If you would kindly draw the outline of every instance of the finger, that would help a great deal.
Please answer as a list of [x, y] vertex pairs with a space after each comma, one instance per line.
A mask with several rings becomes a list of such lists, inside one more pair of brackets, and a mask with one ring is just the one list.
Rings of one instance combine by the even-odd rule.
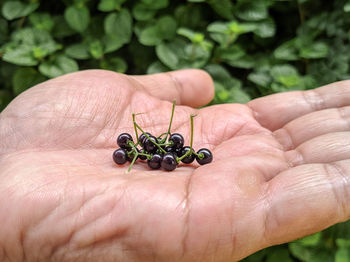
[[346, 160], [329, 164], [312, 164], [295, 167], [281, 173], [269, 182], [266, 190], [265, 207], [265, 230], [264, 237], [267, 246], [287, 242], [322, 230], [336, 223], [344, 221], [350, 218], [350, 161]]
[[274, 135], [277, 139], [283, 146], [285, 150], [290, 150], [295, 148], [306, 141], [318, 136], [330, 133], [346, 131], [350, 131], [350, 107], [340, 107], [342, 108], [328, 109], [314, 112], [310, 113], [296, 119], [288, 123], [283, 127], [275, 131]]
[[187, 106], [196, 107], [204, 106], [212, 100], [214, 95], [214, 89], [213, 82], [209, 74], [204, 71], [195, 69], [190, 69], [188, 70], [182, 70], [165, 73], [160, 73], [151, 75], [139, 76], [131, 76], [131, 78], [137, 81], [142, 87], [146, 91], [153, 96], [163, 100], [171, 101], [176, 99], [178, 104], [187, 105]]
[[327, 163], [349, 159], [350, 159], [350, 132], [338, 132], [336, 133], [331, 133], [316, 137], [310, 140], [303, 143], [294, 150], [288, 151], [285, 155], [287, 160], [291, 165], [295, 166], [304, 164], [317, 163]]
[[271, 130], [275, 130], [280, 128], [292, 120], [309, 113], [312, 112], [324, 109], [342, 107], [350, 105], [350, 81], [344, 81], [335, 83], [316, 89], [302, 92], [300, 91], [284, 93], [272, 95], [254, 100], [248, 104], [252, 109], [255, 112], [257, 120], [265, 127]]

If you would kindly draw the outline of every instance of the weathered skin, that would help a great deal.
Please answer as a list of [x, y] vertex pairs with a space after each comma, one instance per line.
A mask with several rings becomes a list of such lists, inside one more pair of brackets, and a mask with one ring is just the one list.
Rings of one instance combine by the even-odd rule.
[[[204, 105], [211, 100], [213, 93], [212, 81], [206, 73], [196, 70], [182, 71], [156, 75], [134, 77], [96, 70], [67, 75], [36, 86], [17, 97], [0, 115], [0, 261], [202, 261], [232, 261], [241, 259], [264, 247], [285, 242], [319, 231], [335, 223], [347, 220], [350, 216], [350, 82], [341, 82], [312, 91], [279, 94], [255, 100], [246, 105], [230, 104], [213, 106], [198, 110], [192, 108]], [[113, 162], [111, 156], [116, 147], [116, 137], [123, 132], [133, 133], [131, 113], [145, 112], [137, 117], [138, 123], [152, 134], [158, 135], [167, 130], [173, 97], [178, 100], [174, 118], [173, 131], [183, 134], [188, 145], [190, 127], [189, 115], [195, 112], [194, 148], [208, 147], [215, 157], [212, 163], [199, 167], [195, 164], [181, 167], [172, 172], [150, 170], [145, 163], [136, 164], [130, 174], [124, 174], [128, 166], [118, 167]]]

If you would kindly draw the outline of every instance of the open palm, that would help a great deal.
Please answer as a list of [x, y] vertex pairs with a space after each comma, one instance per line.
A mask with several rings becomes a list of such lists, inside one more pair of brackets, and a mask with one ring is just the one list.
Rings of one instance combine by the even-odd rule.
[[[132, 77], [104, 71], [86, 71], [68, 75], [46, 82], [27, 91], [15, 99], [0, 115], [0, 261], [229, 261], [238, 260], [264, 247], [289, 241], [323, 229], [335, 223], [346, 220], [350, 217], [350, 134], [350, 83], [343, 82], [311, 91], [279, 94], [255, 100], [246, 105], [217, 105], [198, 110], [193, 108], [204, 105], [213, 97], [213, 85], [207, 74], [196, 69], [162, 74]], [[139, 125], [156, 136], [166, 131], [171, 113], [171, 102], [174, 98], [178, 100], [172, 131], [183, 134], [188, 145], [190, 132], [190, 114], [196, 113], [194, 129], [194, 148], [208, 147], [213, 153], [214, 161], [206, 166], [181, 165], [174, 171], [150, 170], [145, 163], [139, 162], [126, 174], [127, 165], [118, 166], [113, 163], [111, 156], [116, 147], [116, 137], [123, 132], [133, 133], [131, 113], [144, 113], [137, 116]]]

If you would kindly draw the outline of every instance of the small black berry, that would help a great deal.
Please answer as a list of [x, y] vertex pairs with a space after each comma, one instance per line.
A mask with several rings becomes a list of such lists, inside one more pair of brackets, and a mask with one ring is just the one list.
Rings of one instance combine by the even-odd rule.
[[130, 134], [126, 133], [123, 133], [118, 136], [117, 143], [120, 147], [125, 149], [129, 149], [131, 147], [128, 144], [129, 141], [133, 141], [133, 139]]
[[154, 154], [151, 159], [148, 160], [147, 163], [150, 168], [155, 169], [159, 169], [161, 167], [162, 157], [162, 156], [158, 154]]
[[171, 171], [175, 169], [177, 165], [177, 163], [175, 157], [172, 153], [168, 153], [163, 156], [163, 159], [161, 163], [162, 168], [168, 171]]
[[[145, 134], [143, 132], [139, 137], [139, 141], [141, 145], [142, 146], [143, 146], [144, 140], [147, 138]], [[151, 136], [151, 134], [147, 132], [145, 133], [149, 136]]]
[[203, 154], [204, 156], [201, 160], [197, 155], [196, 158], [197, 162], [201, 165], [207, 164], [211, 162], [212, 162], [213, 158], [211, 151], [207, 150], [209, 149], [203, 148], [199, 150], [198, 150], [197, 154]]
[[127, 160], [126, 157], [127, 159], [127, 154], [125, 150], [121, 148], [120, 148], [116, 150], [115, 150], [113, 154], [113, 159], [116, 164], [120, 165], [125, 164]]
[[[147, 156], [143, 155], [139, 155], [138, 159], [139, 158], [141, 160], [147, 160]], [[147, 153], [142, 149], [142, 150], [138, 152], [142, 153]]]
[[158, 148], [153, 142], [157, 143], [157, 138], [153, 136], [149, 136], [149, 139], [147, 138], [144, 139], [144, 146], [143, 146], [146, 151], [150, 153], [154, 153], [157, 149]]
[[[182, 159], [181, 161], [186, 164], [189, 164], [193, 162], [195, 158], [195, 156], [192, 152], [191, 154]], [[181, 157], [187, 153], [187, 152], [191, 150], [191, 147], [187, 146], [186, 146], [182, 148], [178, 156]]]
[[175, 149], [179, 149], [183, 147], [184, 143], [184, 139], [182, 135], [178, 133], [173, 133], [169, 138], [169, 142], [170, 140], [173, 144], [172, 148], [173, 147]]

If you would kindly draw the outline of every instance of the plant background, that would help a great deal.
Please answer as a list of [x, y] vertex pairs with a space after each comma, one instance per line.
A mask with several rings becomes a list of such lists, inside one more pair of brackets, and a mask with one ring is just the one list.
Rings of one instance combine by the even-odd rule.
[[[121, 0], [0, 0], [0, 112], [14, 97], [35, 84], [66, 73], [92, 68], [101, 68], [129, 74], [145, 74], [187, 68], [202, 68], [211, 74], [215, 82], [216, 94], [213, 103], [244, 103], [253, 98], [277, 92], [309, 89], [336, 81], [350, 78], [349, 68], [350, 50], [350, 1], [346, 0], [194, 0], [135, 0], [131, 1]], [[293, 261], [323, 261], [350, 262], [350, 222], [336, 225], [324, 231], [294, 242], [265, 249], [245, 259], [244, 261], [288, 262]]]

